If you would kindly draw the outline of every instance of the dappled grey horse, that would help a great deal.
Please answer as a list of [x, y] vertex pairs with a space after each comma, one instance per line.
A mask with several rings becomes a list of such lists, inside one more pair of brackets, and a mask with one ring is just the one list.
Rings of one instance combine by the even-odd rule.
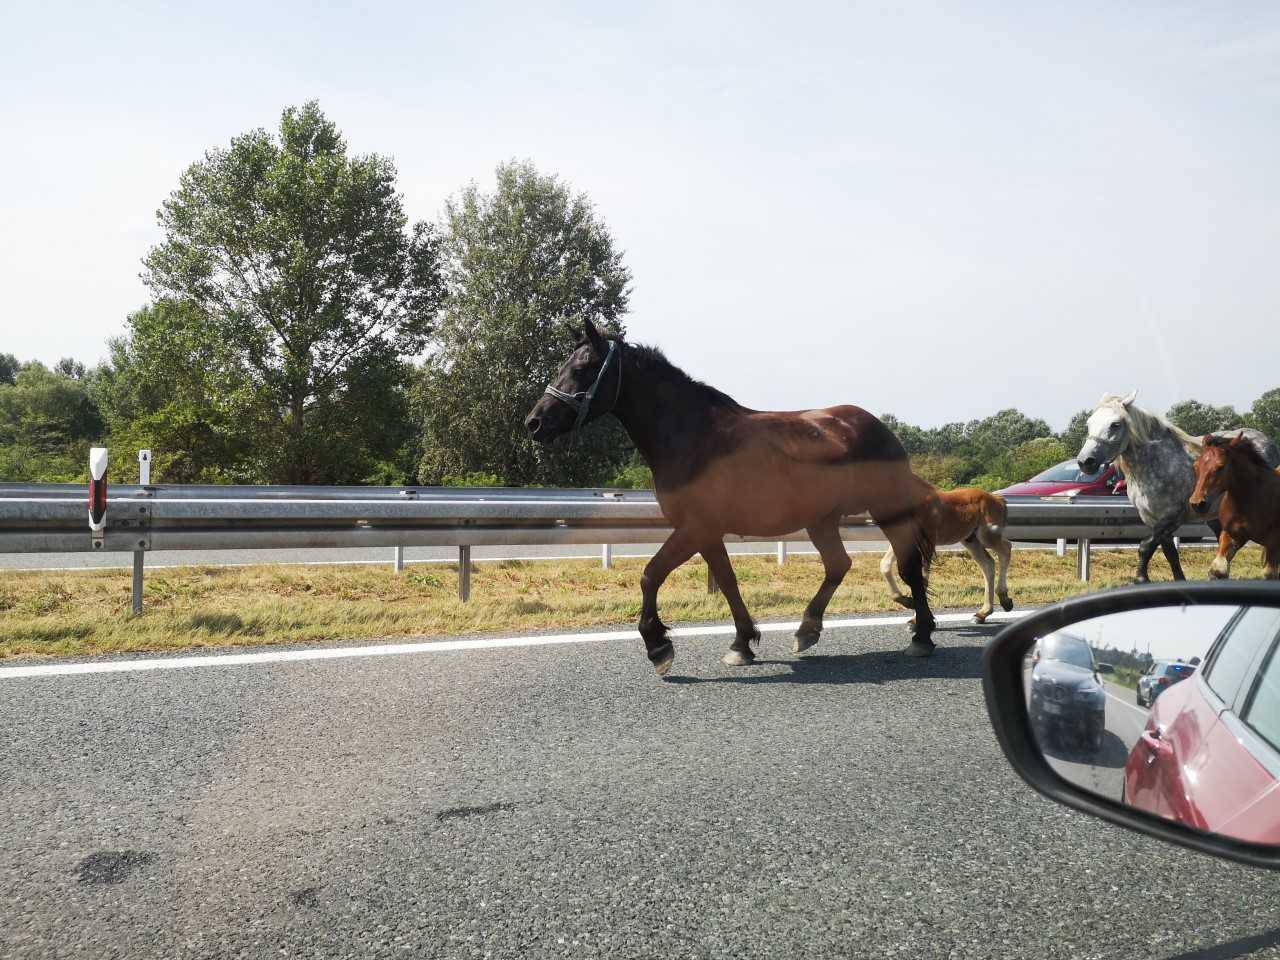
[[[1185, 579], [1173, 538], [1177, 530], [1190, 516], [1189, 499], [1195, 485], [1194, 461], [1203, 443], [1162, 418], [1135, 405], [1136, 390], [1127, 395], [1105, 394], [1088, 419], [1087, 436], [1078, 455], [1079, 468], [1091, 474], [1107, 461], [1113, 461], [1125, 475], [1129, 494], [1144, 524], [1152, 528], [1152, 535], [1141, 542], [1135, 582], [1147, 582], [1149, 562], [1157, 545], [1162, 549], [1176, 580]], [[1273, 468], [1280, 464], [1280, 449], [1264, 434], [1246, 427], [1216, 432], [1223, 437], [1243, 432]], [[1212, 529], [1217, 527], [1215, 503], [1207, 516]]]

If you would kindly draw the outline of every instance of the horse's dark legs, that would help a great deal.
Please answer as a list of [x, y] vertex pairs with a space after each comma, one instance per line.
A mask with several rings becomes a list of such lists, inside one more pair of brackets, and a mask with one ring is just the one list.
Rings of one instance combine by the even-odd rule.
[[705, 545], [701, 552], [729, 606], [734, 619], [737, 636], [722, 661], [731, 666], [743, 666], [752, 663], [755, 655], [751, 648], [751, 643], [760, 641], [760, 635], [741, 597], [736, 577], [729, 556], [722, 540], [717, 540], [713, 543]]
[[658, 676], [662, 676], [669, 670], [674, 658], [674, 648], [668, 637], [668, 627], [658, 618], [657, 593], [671, 572], [689, 559], [697, 549], [690, 534], [686, 530], [676, 529], [645, 567], [641, 580], [642, 596], [642, 611], [638, 626], [639, 631], [645, 642], [647, 658], [653, 663]]
[[926, 657], [932, 654], [934, 647], [931, 637], [936, 621], [929, 607], [926, 582], [924, 574], [924, 556], [913, 525], [908, 523], [900, 523], [882, 527], [892, 546], [898, 561], [899, 572], [903, 580], [911, 589], [913, 607], [916, 612], [913, 641], [905, 651], [910, 656]]
[[1134, 579], [1135, 583], [1149, 583], [1149, 563], [1158, 544], [1165, 553], [1166, 558], [1173, 554], [1170, 564], [1174, 571], [1175, 579], [1185, 579], [1172, 542], [1173, 533], [1180, 526], [1181, 518], [1175, 518], [1154, 528], [1151, 536], [1140, 542], [1139, 549], [1139, 559], [1137, 571]]
[[1162, 551], [1172, 571], [1175, 580], [1185, 580], [1186, 578], [1181, 564], [1178, 550], [1173, 542], [1172, 538], [1166, 538], [1161, 544]]
[[839, 534], [839, 516], [825, 519], [821, 525], [808, 528], [807, 532], [822, 558], [825, 574], [824, 581], [806, 608], [802, 622], [795, 636], [793, 652], [800, 653], [818, 643], [823, 627], [823, 617], [831, 598], [852, 565]]

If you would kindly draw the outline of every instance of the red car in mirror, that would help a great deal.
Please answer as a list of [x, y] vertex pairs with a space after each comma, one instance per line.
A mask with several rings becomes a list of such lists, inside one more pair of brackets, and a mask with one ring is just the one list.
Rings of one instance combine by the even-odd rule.
[[1131, 750], [1124, 769], [1123, 803], [1195, 828], [1258, 843], [1280, 844], [1280, 655], [1280, 609], [1253, 607], [1243, 609], [1227, 624], [1211, 648], [1198, 674], [1173, 686], [1154, 703], [1143, 732]]

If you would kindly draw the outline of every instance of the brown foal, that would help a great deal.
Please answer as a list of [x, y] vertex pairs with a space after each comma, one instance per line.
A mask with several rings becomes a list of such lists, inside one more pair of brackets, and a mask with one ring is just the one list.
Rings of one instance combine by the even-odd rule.
[[1196, 484], [1190, 500], [1191, 509], [1200, 514], [1207, 512], [1214, 497], [1222, 493], [1217, 515], [1222, 527], [1217, 554], [1211, 566], [1210, 577], [1220, 579], [1228, 578], [1231, 561], [1238, 550], [1251, 539], [1262, 545], [1264, 556], [1264, 578], [1280, 580], [1280, 471], [1272, 470], [1255, 448], [1243, 435], [1227, 438], [1209, 435], [1203, 438], [1204, 448], [1195, 462]]
[[[978, 488], [962, 488], [945, 492], [933, 487], [920, 512], [921, 519], [927, 529], [930, 542], [936, 546], [961, 543], [977, 563], [984, 577], [985, 589], [984, 603], [974, 616], [975, 621], [983, 624], [992, 612], [997, 591], [1002, 610], [1011, 611], [1014, 605], [1008, 593], [1007, 576], [1013, 545], [1003, 536], [1007, 522], [1007, 505], [1002, 497]], [[911, 598], [903, 595], [893, 575], [895, 556], [891, 547], [882, 557], [880, 569], [896, 602], [909, 608], [914, 607]], [[924, 575], [927, 586], [929, 575], [929, 566], [925, 566]], [[996, 562], [987, 552], [988, 548], [996, 554]], [[998, 589], [995, 583], [998, 561]]]
[[905, 451], [895, 435], [877, 418], [855, 405], [794, 412], [760, 412], [743, 407], [724, 394], [687, 376], [655, 349], [604, 337], [588, 320], [584, 336], [525, 420], [531, 438], [546, 443], [610, 412], [622, 423], [653, 473], [658, 504], [674, 531], [643, 570], [639, 629], [656, 672], [664, 676], [675, 658], [667, 627], [658, 616], [657, 593], [671, 571], [701, 552], [730, 606], [737, 634], [723, 661], [732, 666], [751, 664], [760, 635], [740, 595], [723, 539], [728, 534], [772, 539], [804, 528], [821, 555], [826, 577], [805, 611], [793, 648], [797, 654], [818, 642], [829, 601], [851, 565], [838, 530], [843, 516], [868, 512], [890, 540], [917, 613], [916, 633], [907, 654], [930, 656], [935, 621], [928, 604], [923, 572], [934, 547], [916, 512], [929, 499], [929, 486], [911, 473]]

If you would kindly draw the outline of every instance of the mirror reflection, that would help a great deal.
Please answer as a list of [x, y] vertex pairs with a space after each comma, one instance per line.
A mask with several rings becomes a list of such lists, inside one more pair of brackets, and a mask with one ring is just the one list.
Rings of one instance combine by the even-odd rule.
[[1280, 659], [1275, 653], [1280, 636], [1280, 608], [1182, 605], [1105, 615], [1070, 625], [1039, 638], [1025, 658], [1024, 677], [1029, 726], [1050, 767], [1071, 783], [1113, 800], [1199, 829], [1253, 842], [1280, 844]]

